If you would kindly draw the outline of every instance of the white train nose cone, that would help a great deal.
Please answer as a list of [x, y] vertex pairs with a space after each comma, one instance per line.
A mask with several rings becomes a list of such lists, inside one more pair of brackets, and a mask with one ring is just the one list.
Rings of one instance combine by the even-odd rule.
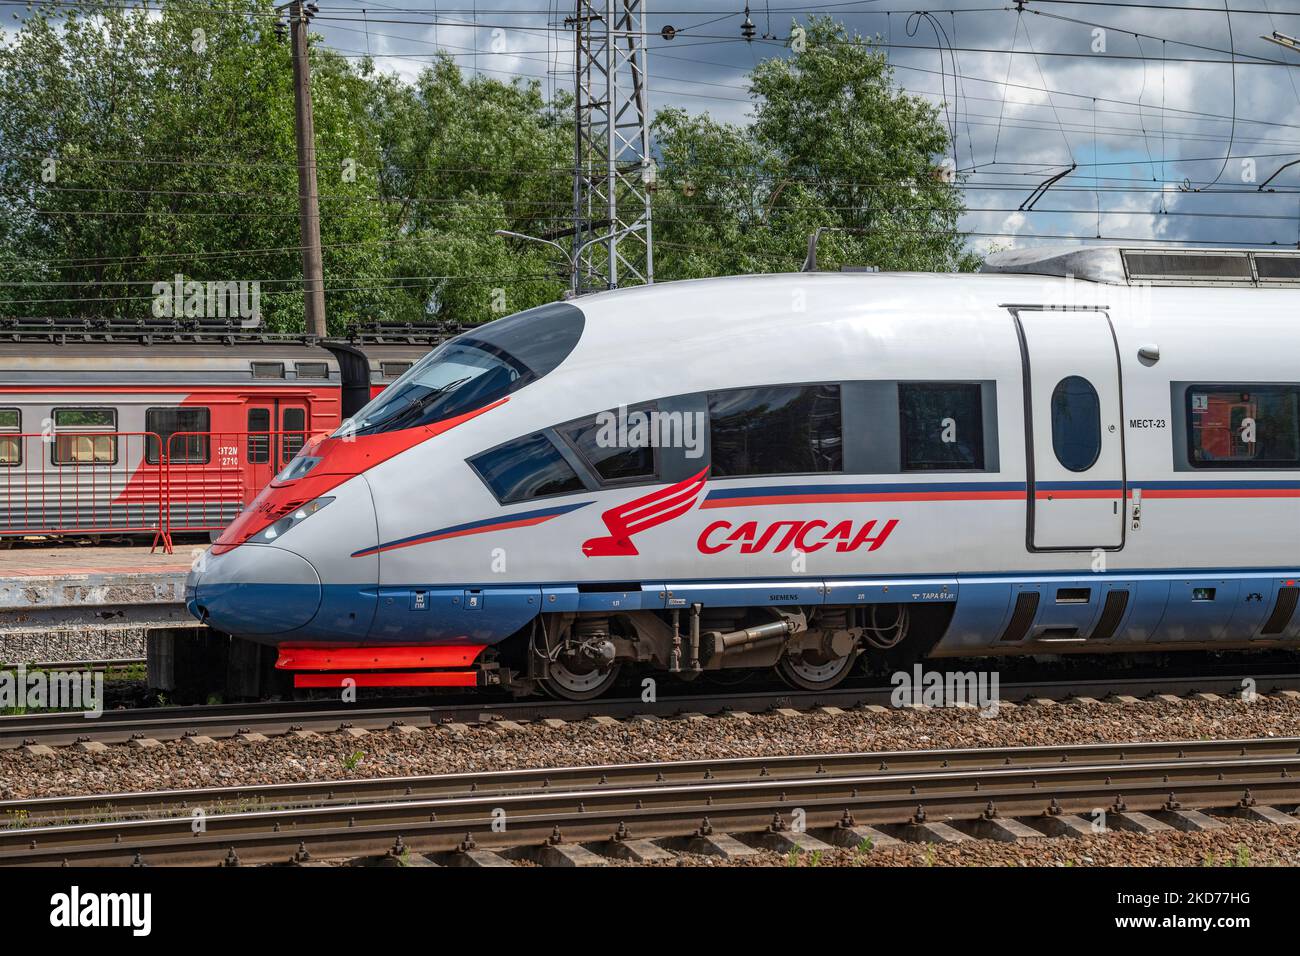
[[219, 631], [235, 635], [266, 635], [283, 633], [308, 625], [316, 615], [321, 603], [322, 592], [320, 579], [314, 567], [304, 558], [284, 548], [252, 544], [244, 544], [220, 555], [206, 554], [189, 576], [187, 583], [187, 603], [192, 614]]

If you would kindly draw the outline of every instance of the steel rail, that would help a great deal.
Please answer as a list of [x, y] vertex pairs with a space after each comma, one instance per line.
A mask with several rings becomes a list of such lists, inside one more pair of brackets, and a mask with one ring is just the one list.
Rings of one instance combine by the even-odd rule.
[[0, 670], [11, 670], [21, 667], [26, 668], [29, 672], [39, 670], [47, 671], [56, 670], [77, 670], [106, 671], [144, 665], [148, 662], [145, 657], [128, 657], [124, 658], [110, 658], [67, 660], [18, 661], [0, 664]]
[[[521, 701], [479, 698], [447, 704], [431, 703], [377, 706], [321, 702], [275, 702], [258, 704], [147, 708], [106, 712], [93, 719], [80, 712], [51, 712], [0, 717], [0, 751], [34, 743], [60, 747], [86, 740], [120, 744], [141, 737], [172, 741], [187, 736], [231, 737], [245, 732], [280, 734], [294, 730], [383, 729], [394, 725], [431, 726], [451, 722], [477, 723], [494, 719], [529, 721], [548, 717], [575, 720], [595, 716], [632, 717], [642, 715], [669, 717], [690, 713], [714, 715], [737, 711], [760, 712], [778, 708], [858, 707], [872, 704], [890, 706], [894, 688], [874, 686], [807, 692], [788, 690], [665, 695], [649, 703], [637, 697], [575, 702], [537, 699]], [[1228, 695], [1241, 692], [1243, 675], [1020, 682], [1001, 684], [999, 697], [1012, 702], [1033, 698], [1105, 697], [1116, 695], [1148, 696], [1158, 694], [1183, 695], [1200, 692]], [[1258, 674], [1256, 692], [1262, 694], [1285, 690], [1300, 690], [1300, 674]]]
[[1114, 763], [1254, 758], [1300, 756], [1300, 737], [1190, 741], [1114, 742], [1039, 746], [827, 753], [536, 768], [426, 775], [40, 797], [0, 801], [0, 826], [14, 830], [52, 824], [86, 822], [93, 819], [188, 815], [195, 807], [214, 812], [274, 807], [347, 806], [369, 801], [534, 792], [585, 787], [617, 787], [658, 783], [680, 784], [863, 774], [883, 776], [911, 771], [966, 770]]
[[[688, 762], [680, 771], [646, 783], [654, 765], [616, 765], [627, 773], [615, 782], [607, 768], [570, 768], [561, 785], [539, 786], [539, 773], [561, 779], [564, 769], [495, 775], [525, 790], [463, 791], [470, 774], [447, 778], [441, 795], [365, 795], [360, 803], [249, 809], [204, 814], [198, 827], [190, 816], [101, 821], [0, 831], [0, 865], [170, 863], [215, 863], [226, 857], [251, 862], [285, 862], [310, 843], [312, 852], [330, 856], [381, 853], [389, 846], [429, 852], [453, 851], [468, 841], [490, 847], [518, 847], [562, 839], [587, 842], [636, 837], [688, 836], [715, 828], [735, 832], [763, 831], [799, 810], [810, 828], [833, 828], [844, 823], [903, 824], [924, 817], [955, 820], [1051, 814], [1224, 807], [1258, 801], [1293, 805], [1300, 801], [1300, 761], [1295, 739], [1137, 745], [1093, 745], [997, 750], [1011, 764], [954, 769], [950, 760], [978, 758], [972, 751], [951, 751], [948, 766], [921, 763], [932, 753], [822, 755], [818, 758], [790, 758], [782, 773], [760, 772], [785, 758]], [[861, 773], [861, 763], [881, 757], [916, 761], [908, 768]], [[844, 772], [828, 772], [824, 762], [839, 758]], [[605, 782], [590, 783], [594, 770], [605, 771]], [[733, 771], [729, 780], [712, 773], [712, 767]], [[811, 759], [820, 759], [819, 772], [807, 772]], [[700, 775], [703, 764], [711, 764], [709, 780]]]

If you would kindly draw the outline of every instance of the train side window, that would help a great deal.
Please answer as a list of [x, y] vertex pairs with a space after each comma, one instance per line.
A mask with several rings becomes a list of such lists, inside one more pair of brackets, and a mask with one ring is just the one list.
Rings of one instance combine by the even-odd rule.
[[984, 447], [983, 409], [981, 385], [973, 383], [899, 383], [898, 388], [900, 424], [900, 465], [902, 471], [963, 470], [983, 470], [985, 466]]
[[117, 434], [100, 434], [116, 432], [117, 416], [116, 409], [64, 407], [53, 409], [55, 439], [52, 449], [52, 461], [56, 465], [107, 464], [115, 463], [117, 459]]
[[583, 482], [546, 435], [538, 433], [503, 444], [468, 461], [501, 504], [509, 504], [527, 500], [574, 493], [584, 490]]
[[768, 386], [708, 393], [712, 478], [787, 474], [832, 473], [843, 472], [843, 446], [840, 387], [834, 384]]
[[186, 464], [206, 464], [210, 461], [209, 446], [210, 410], [205, 407], [153, 407], [146, 410], [146, 432], [151, 433], [146, 439], [146, 461], [151, 464], [159, 463], [159, 440], [167, 451], [168, 460], [173, 463]]
[[247, 430], [249, 434], [247, 440], [247, 452], [246, 459], [249, 464], [264, 464], [269, 463], [270, 457], [269, 444], [270, 440], [269, 433], [271, 426], [270, 410], [266, 408], [250, 408], [247, 412]]
[[20, 436], [21, 430], [21, 410], [17, 408], [0, 408], [0, 466], [16, 466], [22, 464], [22, 456], [23, 440]]
[[1090, 382], [1079, 376], [1068, 376], [1059, 382], [1053, 392], [1050, 402], [1053, 449], [1058, 461], [1067, 469], [1074, 472], [1088, 471], [1098, 459], [1101, 449], [1100, 397]]
[[281, 415], [282, 434], [281, 439], [281, 464], [286, 464], [291, 461], [305, 443], [306, 437], [306, 411], [301, 408], [284, 408]]
[[328, 364], [324, 362], [307, 361], [309, 362], [295, 362], [295, 371], [297, 379], [328, 379], [329, 375], [329, 371]]
[[[674, 440], [672, 419], [660, 417], [652, 404], [602, 412], [594, 416], [557, 428], [558, 433], [575, 448], [583, 459], [604, 482], [625, 482], [653, 479], [658, 476], [656, 449], [665, 443], [682, 439], [681, 413], [676, 413], [677, 435]], [[658, 434], [661, 423], [670, 433], [665, 435]]]
[[396, 378], [404, 374], [410, 369], [412, 362], [406, 361], [395, 361], [391, 362], [380, 362], [381, 377], [385, 378]]
[[1187, 391], [1188, 449], [1189, 464], [1198, 468], [1262, 468], [1287, 469], [1300, 467], [1300, 385], [1192, 385]]
[[254, 361], [250, 363], [251, 374], [254, 379], [285, 379], [285, 364], [281, 362]]

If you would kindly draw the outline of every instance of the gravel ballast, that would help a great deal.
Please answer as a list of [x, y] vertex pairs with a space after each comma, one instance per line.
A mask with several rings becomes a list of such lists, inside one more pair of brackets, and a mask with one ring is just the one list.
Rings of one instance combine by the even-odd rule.
[[1172, 866], [1195, 867], [1294, 866], [1300, 864], [1300, 827], [1278, 827], [1267, 824], [1240, 822], [1210, 832], [1143, 834], [1115, 830], [1083, 838], [1055, 838], [1015, 843], [979, 840], [958, 844], [909, 844], [860, 850], [836, 849], [818, 854], [784, 855], [767, 851], [735, 862], [691, 854], [659, 865], [835, 867], [853, 866], [916, 867], [939, 866], [1036, 866], [1061, 867], [1118, 866]]
[[0, 797], [7, 799], [91, 793], [186, 788], [667, 760], [886, 750], [1038, 745], [1069, 743], [1300, 736], [1300, 699], [1261, 695], [1250, 702], [1235, 699], [1081, 703], [1004, 707], [991, 719], [963, 709], [853, 711], [837, 714], [761, 715], [607, 723], [584, 721], [553, 727], [533, 722], [513, 731], [482, 724], [462, 730], [380, 731], [357, 736], [337, 732], [308, 737], [289, 735], [251, 743], [236, 738], [200, 743], [177, 741], [146, 749], [117, 744], [95, 754], [67, 746], [45, 757], [16, 750], [0, 752]]

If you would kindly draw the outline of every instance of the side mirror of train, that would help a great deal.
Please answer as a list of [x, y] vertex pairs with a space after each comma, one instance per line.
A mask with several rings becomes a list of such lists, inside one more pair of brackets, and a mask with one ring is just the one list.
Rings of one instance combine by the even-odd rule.
[[1139, 347], [1138, 352], [1139, 360], [1146, 365], [1152, 365], [1159, 361], [1160, 355], [1160, 349], [1158, 345], [1154, 344], [1147, 344]]

